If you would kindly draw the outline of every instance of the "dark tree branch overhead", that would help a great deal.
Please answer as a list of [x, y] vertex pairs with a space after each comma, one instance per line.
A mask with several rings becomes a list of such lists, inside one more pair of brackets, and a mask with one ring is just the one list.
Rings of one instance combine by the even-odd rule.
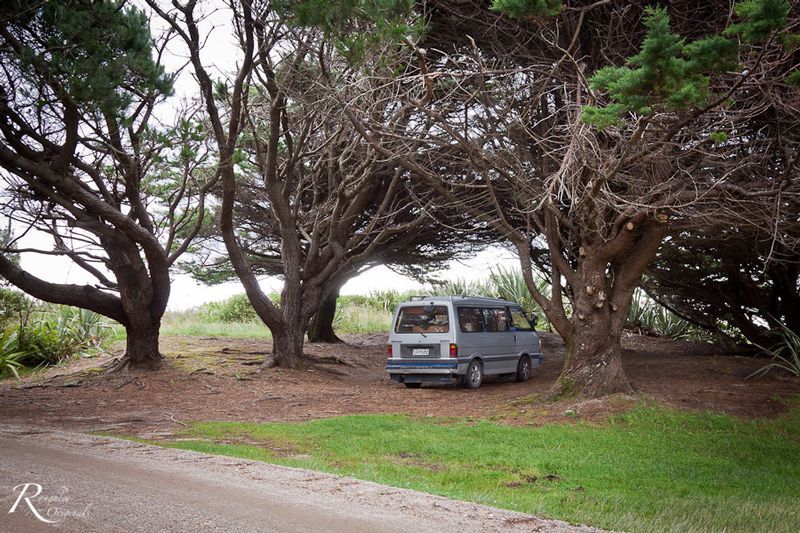
[[[378, 93], [358, 68], [349, 64], [318, 30], [285, 25], [268, 2], [231, 2], [229, 12], [242, 55], [229, 80], [214, 84], [205, 66], [196, 13], [200, 6], [191, 3], [167, 12], [151, 1], [152, 8], [182, 35], [200, 87], [220, 158], [221, 200], [218, 222], [227, 261], [214, 254], [208, 259], [223, 269], [230, 268], [241, 281], [257, 314], [273, 333], [275, 351], [269, 363], [293, 367], [303, 364], [303, 338], [316, 311], [345, 281], [363, 269], [382, 262], [413, 269], [416, 261], [430, 264], [489, 240], [486, 230], [464, 239], [446, 225], [477, 224], [444, 204], [384, 151], [374, 149], [341, 115], [349, 108], [366, 110], [376, 116], [387, 115], [396, 102], [390, 94]], [[279, 275], [283, 281], [280, 302], [272, 302], [258, 284], [257, 274]], [[334, 92], [349, 103], [329, 97]]]
[[87, 285], [74, 285], [50, 283], [34, 276], [26, 272], [3, 254], [0, 254], [0, 276], [32, 296], [48, 302], [85, 308], [113, 319], [123, 325], [127, 325], [127, 319], [120, 301], [117, 297]]
[[[596, 2], [588, 6], [565, 2], [551, 13], [531, 13], [518, 19], [488, 10], [488, 2], [427, 2], [430, 25], [418, 46], [426, 46], [426, 69], [405, 69], [399, 76], [393, 66], [372, 72], [376, 87], [399, 96], [403, 122], [345, 108], [345, 114], [369, 144], [423, 179], [462, 210], [480, 216], [517, 248], [528, 287], [568, 345], [569, 354], [554, 394], [580, 392], [591, 395], [631, 389], [621, 365], [620, 334], [634, 289], [668, 233], [691, 227], [758, 227], [770, 234], [776, 243], [796, 250], [796, 236], [781, 227], [779, 213], [794, 206], [800, 192], [791, 179], [800, 148], [800, 95], [783, 78], [799, 66], [791, 49], [782, 46], [780, 36], [798, 25], [797, 12], [780, 0], [758, 0], [771, 6], [754, 12], [739, 11], [731, 25], [732, 2], [697, 4], [666, 2], [663, 8], [648, 8], [642, 3]], [[554, 288], [548, 298], [538, 292], [531, 270], [531, 265], [548, 270]], [[383, 146], [386, 138], [406, 140], [400, 149]], [[543, 3], [514, 2], [534, 9]], [[418, 55], [413, 49], [406, 59], [410, 65]], [[407, 120], [409, 105], [415, 118]]]

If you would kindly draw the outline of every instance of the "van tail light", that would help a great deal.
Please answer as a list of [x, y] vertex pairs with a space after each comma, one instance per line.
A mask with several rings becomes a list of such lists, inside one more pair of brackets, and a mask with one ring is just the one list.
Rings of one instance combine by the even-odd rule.
[[392, 358], [393, 354], [392, 346], [391, 344], [387, 344], [387, 358]]
[[449, 346], [449, 356], [452, 358], [457, 358], [458, 356], [458, 348], [456, 344], [451, 343]]

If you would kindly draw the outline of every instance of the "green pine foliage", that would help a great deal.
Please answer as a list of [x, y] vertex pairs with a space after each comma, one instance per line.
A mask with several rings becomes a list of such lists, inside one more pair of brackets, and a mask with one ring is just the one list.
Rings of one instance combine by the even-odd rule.
[[[670, 20], [666, 8], [646, 7], [645, 25], [648, 30], [639, 53], [629, 58], [623, 67], [608, 66], [597, 71], [589, 81], [594, 90], [606, 92], [610, 101], [607, 106], [586, 106], [581, 119], [601, 130], [613, 125], [621, 125], [626, 114], [649, 115], [659, 111], [677, 111], [703, 106], [709, 98], [709, 76], [735, 69], [739, 44], [734, 38], [739, 35], [746, 42], [763, 41], [773, 32], [784, 27], [789, 8], [786, 0], [747, 0], [736, 5], [736, 14], [746, 20], [729, 27], [719, 35], [714, 35], [688, 43], [680, 36], [670, 31]], [[800, 74], [786, 81], [800, 81]]]
[[558, 14], [563, 8], [563, 2], [560, 0], [493, 0], [491, 9], [517, 19], [525, 19], [542, 16], [553, 16]]
[[414, 16], [414, 0], [278, 0], [273, 3], [274, 8], [289, 24], [305, 27], [317, 27], [329, 36], [344, 55], [354, 60], [362, 58], [369, 47], [382, 42], [401, 42], [406, 36], [422, 34], [422, 20]]
[[765, 40], [771, 33], [784, 27], [789, 10], [788, 0], [747, 0], [736, 4], [735, 13], [746, 20], [740, 23], [732, 25], [723, 32], [726, 35], [739, 35], [745, 42], [757, 42]]
[[625, 114], [649, 115], [658, 110], [679, 110], [702, 105], [708, 97], [709, 72], [718, 72], [734, 68], [737, 49], [735, 41], [719, 36], [713, 36], [686, 44], [683, 38], [669, 30], [670, 19], [667, 11], [662, 8], [648, 7], [644, 25], [649, 28], [639, 53], [629, 58], [623, 67], [608, 66], [597, 71], [589, 82], [594, 90], [607, 92], [612, 103], [603, 107], [588, 106], [584, 109], [583, 120], [602, 129], [612, 125], [620, 124]]
[[348, 20], [354, 19], [371, 20], [375, 21], [402, 18], [409, 15], [413, 7], [413, 1], [409, 0], [280, 0], [274, 4], [285, 13], [293, 15], [294, 21], [301, 26], [316, 26], [326, 31], [333, 32], [344, 29]]
[[65, 93], [77, 104], [106, 113], [116, 114], [130, 103], [129, 88], [139, 91], [155, 90], [170, 95], [172, 80], [152, 58], [151, 37], [147, 17], [141, 10], [116, 0], [93, 1], [89, 0], [54, 0], [38, 3], [33, 9], [28, 1], [12, 0], [0, 8], [0, 16], [14, 36], [13, 47], [24, 77], [35, 88], [43, 78], [58, 80], [52, 86]]
[[787, 76], [786, 81], [790, 86], [796, 87], [800, 87], [800, 69], [795, 69]]
[[720, 144], [725, 143], [728, 139], [728, 134], [723, 131], [717, 131], [710, 134], [709, 137], [715, 144]]

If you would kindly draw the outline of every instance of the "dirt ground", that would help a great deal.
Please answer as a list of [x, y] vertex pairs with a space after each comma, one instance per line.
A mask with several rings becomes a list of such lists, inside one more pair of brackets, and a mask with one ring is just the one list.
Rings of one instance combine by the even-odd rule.
[[20, 424], [134, 435], [150, 438], [165, 437], [182, 428], [187, 420], [296, 421], [358, 413], [404, 413], [421, 416], [462, 416], [498, 419], [508, 423], [537, 425], [551, 421], [598, 420], [644, 401], [663, 404], [677, 408], [712, 410], [747, 418], [776, 416], [787, 410], [787, 399], [800, 393], [800, 381], [774, 372], [762, 378], [744, 378], [765, 364], [765, 360], [721, 355], [712, 346], [630, 335], [624, 339], [624, 368], [638, 392], [633, 396], [616, 395], [600, 400], [575, 400], [544, 404], [535, 399], [553, 384], [563, 363], [566, 348], [556, 335], [543, 334], [544, 361], [528, 383], [516, 383], [508, 378], [489, 381], [476, 391], [452, 386], [433, 386], [412, 390], [390, 381], [384, 370], [386, 335], [346, 335], [347, 345], [307, 344], [306, 351], [313, 363], [303, 370], [269, 369], [261, 371], [259, 364], [271, 350], [270, 341], [220, 338], [165, 337], [161, 343], [166, 359], [161, 371], [102, 373], [112, 356], [79, 359], [24, 379], [0, 381], [0, 420]]

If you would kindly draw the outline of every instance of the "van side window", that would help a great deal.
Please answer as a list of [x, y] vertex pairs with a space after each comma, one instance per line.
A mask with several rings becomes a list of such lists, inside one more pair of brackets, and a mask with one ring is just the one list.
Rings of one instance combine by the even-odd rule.
[[520, 308], [511, 308], [510, 311], [513, 325], [520, 331], [532, 331], [534, 328], [530, 323], [526, 316]]
[[486, 325], [486, 332], [506, 332], [510, 331], [510, 327], [508, 315], [505, 309], [497, 308], [482, 308]]
[[510, 323], [509, 316], [507, 310], [503, 308], [504, 309], [494, 309], [495, 314], [497, 318], [498, 330], [500, 332], [510, 332]]
[[473, 307], [458, 307], [458, 318], [461, 332], [483, 332], [484, 329], [481, 309]]

